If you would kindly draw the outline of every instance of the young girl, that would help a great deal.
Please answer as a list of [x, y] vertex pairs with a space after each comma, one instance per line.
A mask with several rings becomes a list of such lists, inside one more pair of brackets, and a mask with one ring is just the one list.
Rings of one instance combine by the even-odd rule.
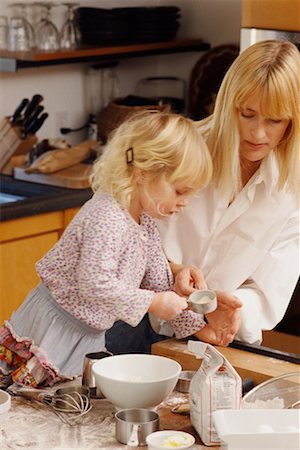
[[[153, 218], [164, 218], [175, 214], [186, 205], [187, 196], [210, 181], [212, 167], [208, 150], [195, 125], [192, 121], [182, 116], [166, 112], [146, 111], [135, 116], [123, 123], [115, 132], [110, 140], [102, 157], [95, 163], [91, 179], [94, 196], [80, 210], [57, 243], [35, 266], [41, 281], [29, 294], [22, 305], [0, 329], [0, 371], [2, 375], [2, 387], [17, 382], [32, 386], [49, 385], [82, 374], [85, 353], [105, 350], [105, 333], [118, 319], [136, 327], [147, 312], [163, 320], [172, 319], [187, 307], [187, 301], [172, 291], [173, 278], [166, 258], [162, 250], [159, 235]], [[199, 317], [199, 328], [205, 323]]]

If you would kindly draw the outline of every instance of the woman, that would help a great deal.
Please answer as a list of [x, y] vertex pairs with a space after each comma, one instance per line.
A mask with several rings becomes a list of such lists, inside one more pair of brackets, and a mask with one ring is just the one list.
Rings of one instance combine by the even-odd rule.
[[[179, 264], [192, 264], [201, 268], [209, 288], [223, 291], [219, 296], [237, 297], [243, 305], [241, 309], [236, 311], [236, 316], [240, 315], [240, 322], [236, 321], [235, 338], [248, 343], [261, 343], [263, 330], [273, 329], [284, 316], [299, 275], [299, 212], [298, 205], [299, 183], [300, 115], [300, 51], [289, 41], [271, 40], [256, 43], [245, 50], [234, 62], [224, 78], [217, 96], [213, 115], [199, 122], [199, 127], [208, 145], [213, 161], [214, 170], [212, 183], [190, 200], [188, 206], [177, 219], [160, 225], [164, 248], [169, 259]], [[189, 295], [192, 289], [190, 282], [191, 275], [188, 269], [182, 269], [174, 264], [173, 271], [176, 276], [175, 291], [181, 295]], [[206, 340], [205, 328], [194, 335], [200, 339]], [[211, 324], [219, 317], [215, 314], [213, 318], [208, 314], [205, 319]]]
[[[185, 209], [175, 218], [160, 222], [159, 226], [165, 251], [170, 261], [175, 279], [174, 290], [180, 295], [188, 296], [197, 287], [205, 286], [204, 278], [209, 288], [217, 290], [219, 307], [217, 311], [206, 315], [205, 319], [215, 330], [220, 329], [224, 323], [223, 337], [211, 334], [205, 326], [196, 333], [187, 314], [185, 332], [177, 338], [192, 335], [209, 343], [226, 345], [235, 338], [248, 343], [262, 343], [262, 330], [273, 329], [284, 315], [299, 275], [299, 213], [298, 204], [299, 182], [300, 116], [300, 55], [297, 47], [288, 41], [270, 40], [254, 44], [239, 55], [226, 73], [217, 96], [213, 115], [199, 122], [199, 127], [208, 145], [213, 161], [213, 181], [189, 201]], [[131, 350], [130, 329], [123, 330], [122, 343], [126, 335], [128, 346], [120, 346], [118, 334], [123, 327], [119, 322], [107, 335], [109, 350], [118, 352]], [[243, 307], [230, 310], [231, 318], [221, 305], [236, 301], [238, 297]], [[149, 338], [147, 324], [140, 330]], [[180, 264], [191, 264], [189, 268], [182, 268]], [[163, 337], [150, 335], [153, 341]]]

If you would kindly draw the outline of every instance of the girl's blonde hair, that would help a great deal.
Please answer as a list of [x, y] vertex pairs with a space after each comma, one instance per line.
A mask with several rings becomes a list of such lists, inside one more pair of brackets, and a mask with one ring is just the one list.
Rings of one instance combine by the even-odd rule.
[[212, 156], [214, 169], [213, 178], [216, 187], [223, 193], [234, 197], [242, 188], [241, 180], [239, 147], [240, 141], [238, 126], [238, 109], [251, 97], [257, 94], [261, 96], [261, 111], [264, 116], [276, 119], [289, 118], [290, 122], [282, 141], [273, 150], [277, 160], [279, 169], [278, 190], [286, 187], [293, 192], [298, 193], [299, 185], [300, 116], [300, 53], [296, 46], [288, 41], [280, 40], [267, 40], [252, 45], [242, 52], [233, 63], [225, 75], [217, 96], [213, 115], [201, 121], [199, 125], [210, 125], [204, 134]]
[[211, 157], [204, 141], [196, 125], [193, 121], [178, 114], [167, 112], [147, 110], [133, 115], [119, 126], [113, 133], [106, 145], [104, 152], [95, 163], [90, 178], [91, 186], [94, 192], [100, 189], [109, 193], [123, 206], [128, 207], [136, 188], [134, 167], [153, 175], [153, 180], [164, 175], [170, 183], [181, 182], [186, 182], [188, 188], [195, 190], [204, 186], [211, 180], [212, 168]]

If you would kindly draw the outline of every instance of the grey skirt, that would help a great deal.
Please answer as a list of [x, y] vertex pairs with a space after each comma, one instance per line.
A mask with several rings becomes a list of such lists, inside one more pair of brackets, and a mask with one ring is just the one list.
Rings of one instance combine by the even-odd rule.
[[71, 378], [81, 375], [83, 370], [84, 358], [87, 353], [105, 351], [105, 331], [98, 330], [79, 320], [63, 309], [53, 298], [50, 292], [42, 282], [31, 291], [21, 306], [12, 316], [8, 322], [13, 332], [14, 336], [21, 340], [25, 338], [30, 339], [33, 346], [37, 346], [45, 356], [49, 366], [53, 368], [57, 374], [63, 378]]

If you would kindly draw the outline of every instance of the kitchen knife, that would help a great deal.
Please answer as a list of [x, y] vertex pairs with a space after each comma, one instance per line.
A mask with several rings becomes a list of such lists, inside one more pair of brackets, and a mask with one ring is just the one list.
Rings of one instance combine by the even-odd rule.
[[36, 120], [40, 114], [44, 109], [44, 106], [40, 105], [38, 105], [34, 111], [29, 117], [24, 120], [23, 125], [23, 130], [25, 130], [31, 123], [32, 122]]
[[43, 96], [42, 96], [39, 94], [35, 94], [32, 98], [27, 106], [25, 111], [24, 112], [24, 119], [26, 119], [34, 112], [37, 107], [43, 100]]
[[41, 127], [49, 115], [48, 113], [44, 113], [39, 117], [37, 117], [35, 121], [31, 122], [30, 123], [28, 127], [24, 130], [21, 136], [22, 139], [26, 138], [28, 134], [32, 135], [36, 133]]
[[1, 121], [0, 126], [0, 140], [2, 141], [8, 132], [9, 133], [11, 129], [12, 131], [12, 127], [19, 127], [22, 121], [22, 118], [21, 113], [26, 106], [29, 102], [28, 98], [24, 98], [15, 110], [12, 116], [10, 116], [8, 120], [5, 120]]
[[21, 114], [24, 108], [28, 105], [29, 101], [27, 98], [24, 98], [15, 110], [13, 114], [10, 118], [10, 120], [11, 124], [15, 124], [17, 122], [21, 119]]

